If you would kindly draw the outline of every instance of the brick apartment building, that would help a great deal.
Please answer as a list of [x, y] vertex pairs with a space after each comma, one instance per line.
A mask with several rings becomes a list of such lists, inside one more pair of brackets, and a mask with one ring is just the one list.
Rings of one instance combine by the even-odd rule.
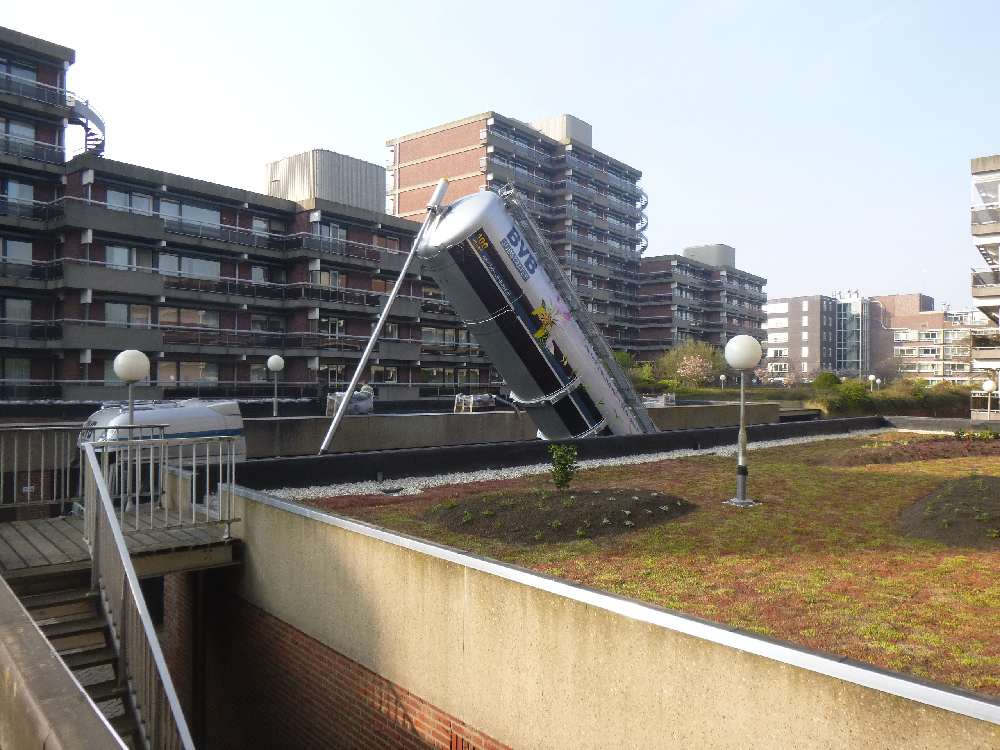
[[817, 295], [770, 300], [767, 305], [767, 368], [774, 377], [810, 381], [822, 370], [864, 377], [875, 373], [879, 378], [923, 377], [932, 385], [943, 381], [963, 385], [970, 384], [974, 374], [970, 346], [973, 330], [981, 329], [989, 321], [979, 312], [968, 310], [962, 311], [934, 310], [934, 299], [924, 294], [890, 295], [865, 298], [855, 292], [843, 292], [833, 296]]
[[636, 351], [639, 338], [639, 266], [647, 244], [643, 231], [647, 223], [643, 211], [648, 200], [638, 184], [642, 172], [592, 147], [592, 126], [568, 114], [529, 124], [491, 111], [386, 141], [389, 149], [387, 194], [390, 213], [406, 218], [420, 220], [433, 187], [442, 176], [450, 180], [447, 201], [512, 182], [526, 208], [554, 250], [575, 288], [612, 348]]
[[[350, 378], [419, 225], [384, 212], [385, 169], [329, 152], [310, 152], [269, 166], [268, 194], [249, 192], [103, 158], [103, 125], [92, 109], [65, 90], [65, 72], [74, 61], [74, 51], [0, 28], [0, 360], [3, 397], [97, 400], [120, 396], [111, 363], [119, 351], [133, 347], [151, 355], [151, 376], [138, 395], [154, 398], [196, 395], [250, 397], [270, 394], [265, 361], [275, 352], [285, 357], [282, 396], [316, 396]], [[490, 365], [432, 282], [415, 273], [408, 275], [367, 373], [383, 400], [480, 390], [489, 381]], [[87, 153], [65, 160], [64, 121], [87, 128]]]
[[652, 361], [665, 351], [688, 341], [699, 341], [721, 347], [735, 335], [747, 334], [762, 340], [766, 296], [763, 290], [767, 280], [736, 268], [734, 248], [724, 245], [685, 247], [681, 255], [667, 255], [642, 258], [639, 277], [640, 291], [639, 321], [641, 336], [636, 346], [638, 361]]

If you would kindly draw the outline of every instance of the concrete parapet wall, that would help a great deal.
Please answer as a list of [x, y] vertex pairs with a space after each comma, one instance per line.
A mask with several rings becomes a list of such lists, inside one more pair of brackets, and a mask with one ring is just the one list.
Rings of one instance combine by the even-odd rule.
[[[481, 412], [483, 413], [401, 414], [350, 416], [343, 419], [330, 449], [332, 453], [370, 451], [530, 440], [535, 437], [536, 427], [526, 414], [513, 412]], [[332, 420], [326, 417], [290, 417], [286, 418], [254, 418], [244, 420], [248, 458], [261, 458], [281, 456], [309, 456], [317, 454]]]
[[1000, 745], [1000, 703], [987, 697], [862, 664], [405, 537], [262, 494], [241, 490], [234, 533], [245, 541], [245, 564], [228, 585], [243, 599], [483, 733], [512, 748], [804, 748], [995, 748]]
[[100, 750], [125, 747], [47, 641], [6, 583], [0, 580], [0, 673], [3, 677], [0, 687], [0, 748], [45, 748], [49, 750], [75, 750], [81, 748]]
[[[661, 431], [709, 428], [740, 425], [739, 402], [698, 405], [684, 405], [668, 407], [648, 407], [647, 410], [656, 428]], [[755, 402], [746, 404], [746, 424], [767, 424], [780, 422], [780, 405], [776, 402]]]

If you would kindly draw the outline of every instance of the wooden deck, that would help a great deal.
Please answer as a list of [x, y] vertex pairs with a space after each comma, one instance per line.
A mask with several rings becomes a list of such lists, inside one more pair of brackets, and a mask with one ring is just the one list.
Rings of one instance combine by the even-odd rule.
[[[234, 539], [224, 539], [226, 524], [205, 518], [199, 519], [198, 525], [177, 525], [165, 519], [162, 510], [157, 510], [153, 519], [155, 529], [151, 529], [148, 511], [140, 516], [140, 530], [135, 530], [135, 513], [127, 513], [124, 520], [126, 545], [139, 576], [146, 577], [234, 564]], [[78, 515], [58, 518], [39, 519], [0, 523], [0, 577], [11, 579], [37, 575], [89, 569], [91, 562], [90, 553], [84, 538], [84, 519]]]

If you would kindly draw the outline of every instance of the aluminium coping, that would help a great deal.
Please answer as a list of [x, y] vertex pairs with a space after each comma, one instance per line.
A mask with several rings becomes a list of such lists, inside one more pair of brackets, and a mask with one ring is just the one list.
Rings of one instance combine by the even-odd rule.
[[982, 694], [867, 664], [826, 652], [754, 633], [607, 592], [582, 584], [527, 570], [338, 516], [329, 512], [238, 486], [237, 493], [266, 505], [432, 557], [463, 566], [633, 619], [854, 684], [976, 719], [1000, 724], [1000, 701]]

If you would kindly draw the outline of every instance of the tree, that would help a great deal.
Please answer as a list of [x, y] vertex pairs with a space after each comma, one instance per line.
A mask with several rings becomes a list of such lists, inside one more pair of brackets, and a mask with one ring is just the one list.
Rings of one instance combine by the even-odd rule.
[[882, 360], [871, 369], [871, 374], [875, 374], [877, 378], [881, 379], [883, 384], [887, 384], [900, 378], [900, 367], [903, 361], [902, 358], [890, 355]]
[[817, 390], [828, 390], [833, 388], [842, 382], [834, 372], [824, 371], [817, 375], [813, 381], [813, 388]]
[[709, 344], [702, 342], [689, 341], [676, 348], [669, 350], [658, 358], [653, 366], [653, 375], [658, 380], [670, 379], [685, 380], [679, 374], [678, 369], [686, 357], [697, 357], [709, 363], [711, 374], [706, 380], [711, 380], [723, 373], [729, 371], [723, 352]]
[[699, 356], [693, 355], [688, 355], [682, 360], [677, 368], [677, 377], [681, 380], [695, 386], [700, 386], [714, 378], [712, 363]]

